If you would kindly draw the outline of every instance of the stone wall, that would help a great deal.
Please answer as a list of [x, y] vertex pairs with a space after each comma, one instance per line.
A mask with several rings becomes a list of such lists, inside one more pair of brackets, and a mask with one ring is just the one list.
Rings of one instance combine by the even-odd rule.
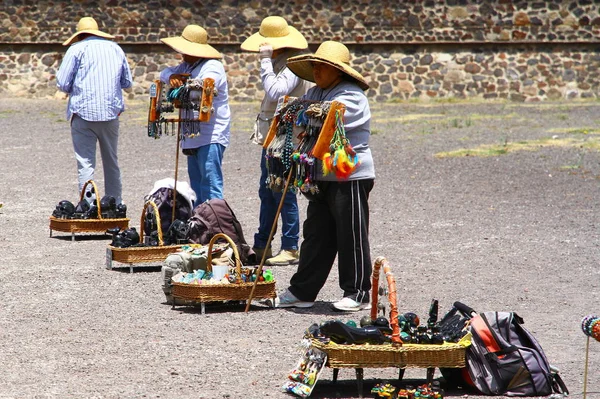
[[534, 1], [502, 0], [477, 1], [455, 0], [356, 1], [352, 2], [307, 0], [265, 2], [224, 0], [220, 2], [177, 0], [166, 1], [146, 0], [80, 0], [68, 1], [30, 0], [3, 0], [0, 4], [0, 92], [18, 96], [53, 96], [56, 92], [54, 78], [65, 50], [60, 44], [74, 32], [76, 22], [83, 16], [93, 16], [100, 23], [101, 29], [114, 35], [127, 53], [135, 79], [135, 86], [129, 93], [131, 98], [144, 97], [152, 80], [156, 79], [161, 68], [176, 62], [172, 49], [160, 44], [159, 38], [176, 35], [190, 22], [206, 27], [211, 43], [224, 54], [224, 63], [229, 77], [231, 98], [238, 102], [262, 97], [256, 55], [241, 52], [238, 45], [256, 30], [266, 15], [282, 15], [306, 36], [313, 50], [325, 39], [341, 40], [349, 46], [353, 55], [352, 65], [364, 75], [372, 88], [366, 93], [376, 101], [415, 98], [506, 98], [517, 101], [534, 101], [559, 98], [577, 98], [598, 97], [600, 57], [598, 53], [598, 39], [600, 32], [600, 7], [592, 0], [563, 1], [559, 0]]

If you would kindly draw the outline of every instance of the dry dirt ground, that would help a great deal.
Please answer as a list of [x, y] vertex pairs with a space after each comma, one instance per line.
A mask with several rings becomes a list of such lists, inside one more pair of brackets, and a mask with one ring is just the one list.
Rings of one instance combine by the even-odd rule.
[[[600, 101], [527, 104], [490, 102], [372, 103], [372, 146], [378, 176], [371, 198], [371, 254], [388, 258], [396, 278], [400, 311], [426, 315], [431, 299], [439, 299], [442, 314], [458, 299], [481, 311], [516, 311], [539, 340], [552, 364], [558, 367], [574, 398], [583, 397], [586, 338], [579, 327], [583, 316], [600, 313], [600, 200]], [[312, 310], [275, 310], [255, 303], [247, 314], [240, 306], [209, 305], [204, 315], [196, 308], [172, 308], [164, 303], [158, 267], [105, 269], [106, 237], [83, 234], [73, 243], [68, 234], [56, 232], [49, 238], [48, 217], [61, 199], [78, 200], [75, 164], [68, 125], [64, 120], [65, 101], [2, 98], [0, 102], [1, 144], [0, 149], [0, 294], [0, 398], [286, 398], [279, 389], [301, 354], [298, 345], [304, 331], [310, 324], [336, 318], [358, 320], [367, 313], [339, 314], [331, 312], [329, 303], [341, 298], [335, 268]], [[173, 136], [154, 140], [146, 137], [146, 102], [130, 102], [121, 120], [120, 156], [126, 201], [132, 226], [138, 226], [144, 198], [156, 180], [174, 176], [175, 142]], [[259, 104], [234, 104], [231, 143], [224, 158], [225, 194], [241, 222], [251, 244], [258, 217], [257, 181], [260, 149], [249, 142], [249, 131]], [[324, 369], [312, 398], [356, 398], [355, 370], [342, 369], [337, 386], [332, 383], [332, 369]], [[600, 343], [592, 340], [589, 346], [588, 397], [600, 397]], [[379, 379], [393, 379], [397, 369], [365, 369], [365, 394]], [[296, 267], [274, 268], [278, 289], [284, 289]], [[424, 382], [424, 369], [409, 369], [404, 377], [413, 383]], [[446, 395], [453, 397], [473, 394], [452, 389]], [[100, 167], [95, 179], [103, 193], [103, 179]], [[186, 167], [180, 162], [179, 177], [187, 179]], [[301, 198], [302, 217], [308, 202]]]

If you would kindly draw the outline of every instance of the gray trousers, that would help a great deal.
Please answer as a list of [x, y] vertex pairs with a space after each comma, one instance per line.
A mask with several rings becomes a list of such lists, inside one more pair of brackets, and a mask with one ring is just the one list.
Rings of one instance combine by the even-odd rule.
[[[98, 142], [100, 149], [104, 174], [105, 195], [114, 196], [118, 205], [122, 200], [122, 183], [117, 154], [119, 130], [119, 119], [109, 121], [93, 122], [87, 121], [76, 115], [74, 115], [71, 122], [71, 128], [72, 140], [77, 163], [78, 173], [79, 191], [80, 193], [85, 183], [89, 180], [94, 180], [94, 173], [96, 166], [96, 143]], [[97, 193], [100, 199], [103, 194]]]

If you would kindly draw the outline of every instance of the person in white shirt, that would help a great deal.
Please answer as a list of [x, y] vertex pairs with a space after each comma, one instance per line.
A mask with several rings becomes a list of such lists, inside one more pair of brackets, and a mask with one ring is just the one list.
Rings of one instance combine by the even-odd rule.
[[[285, 65], [290, 57], [298, 55], [308, 47], [307, 41], [300, 32], [288, 24], [284, 18], [277, 16], [270, 16], [263, 19], [259, 31], [246, 39], [241, 46], [242, 50], [258, 52], [260, 61], [260, 76], [265, 93], [251, 139], [258, 145], [263, 145], [275, 112], [279, 98], [283, 96], [300, 97], [313, 85], [291, 72]], [[281, 243], [279, 255], [272, 257], [271, 247], [267, 243], [273, 224], [278, 222], [275, 217], [283, 193], [270, 190], [267, 184], [266, 150], [263, 148], [260, 164], [261, 173], [259, 183], [260, 210], [258, 231], [254, 236], [253, 250], [261, 260], [266, 250], [266, 265], [289, 265], [298, 263], [300, 221], [296, 193], [290, 190], [286, 193], [281, 211]]]

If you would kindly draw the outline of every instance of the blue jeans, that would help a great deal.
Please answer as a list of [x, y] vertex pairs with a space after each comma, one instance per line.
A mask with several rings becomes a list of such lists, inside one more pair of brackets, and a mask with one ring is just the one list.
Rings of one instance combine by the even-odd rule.
[[196, 194], [197, 198], [194, 204], [194, 207], [210, 199], [218, 198], [223, 199], [223, 184], [222, 161], [225, 148], [222, 144], [213, 143], [208, 145], [199, 147], [195, 154], [187, 156], [188, 168], [188, 173], [190, 181], [190, 185]]
[[[259, 187], [259, 197], [261, 201], [260, 208], [258, 232], [254, 236], [254, 248], [266, 248], [268, 238], [274, 222], [277, 209], [281, 200], [282, 194], [273, 191], [267, 187], [266, 180], [268, 174], [266, 164], [266, 151], [263, 148], [260, 166], [261, 172]], [[298, 250], [299, 232], [299, 214], [296, 194], [289, 190], [286, 194], [280, 214], [282, 223], [281, 249], [294, 250]]]

